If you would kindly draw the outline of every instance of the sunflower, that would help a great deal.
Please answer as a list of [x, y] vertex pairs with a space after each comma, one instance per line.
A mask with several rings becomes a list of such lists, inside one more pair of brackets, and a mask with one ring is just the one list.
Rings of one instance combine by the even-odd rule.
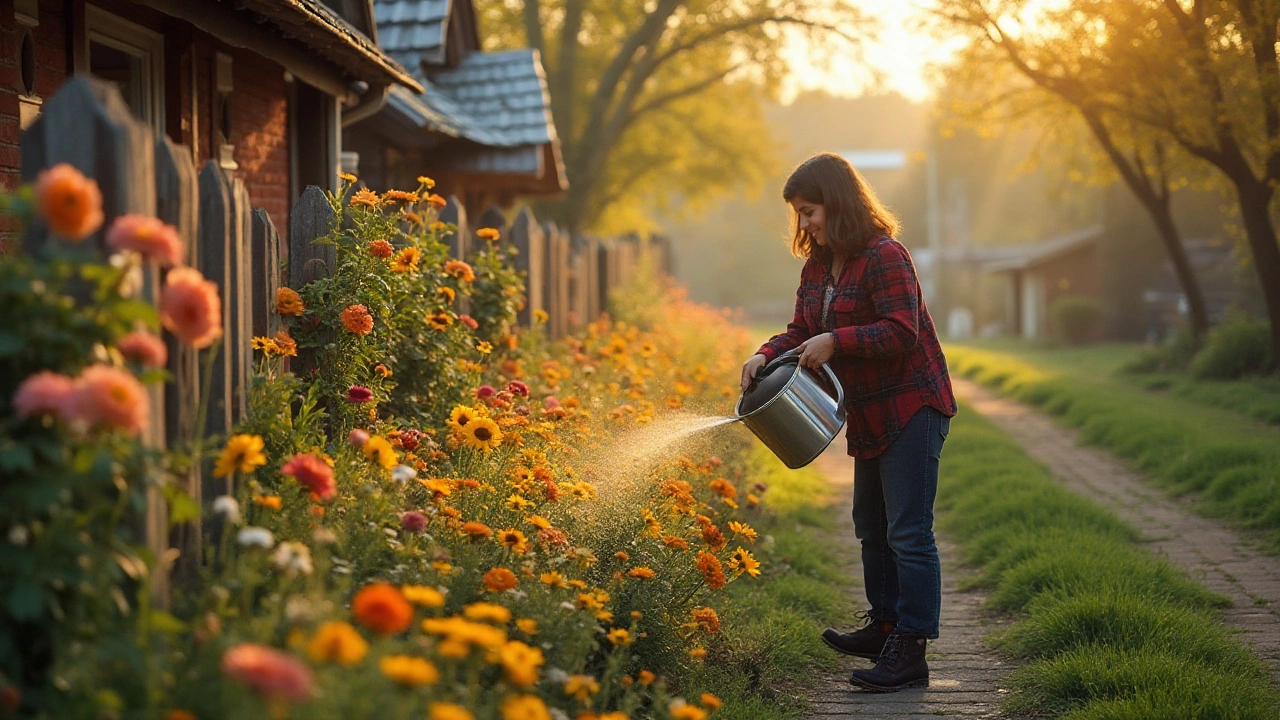
[[401, 250], [397, 253], [392, 261], [392, 270], [399, 273], [416, 272], [422, 256], [421, 251], [414, 247], [408, 247]]
[[501, 444], [503, 434], [496, 423], [492, 420], [484, 417], [479, 417], [472, 420], [460, 429], [463, 441], [467, 446], [477, 450], [488, 452]]
[[264, 446], [264, 440], [258, 435], [239, 434], [229, 439], [215, 465], [213, 473], [214, 477], [225, 477], [235, 472], [246, 473], [253, 472], [256, 468], [266, 464], [266, 458], [262, 451]]
[[452, 323], [452, 319], [448, 313], [442, 310], [431, 313], [426, 319], [431, 328], [438, 331], [446, 330]]
[[522, 554], [526, 552], [528, 548], [528, 542], [524, 533], [517, 529], [510, 528], [498, 531], [496, 539], [498, 543], [518, 554]]
[[447, 422], [454, 431], [459, 431], [472, 421], [484, 415], [475, 408], [461, 405], [454, 408]]
[[755, 578], [760, 575], [760, 563], [752, 557], [751, 552], [740, 546], [731, 554], [728, 564], [731, 569], [735, 570], [736, 574], [740, 576], [741, 574], [746, 573]]

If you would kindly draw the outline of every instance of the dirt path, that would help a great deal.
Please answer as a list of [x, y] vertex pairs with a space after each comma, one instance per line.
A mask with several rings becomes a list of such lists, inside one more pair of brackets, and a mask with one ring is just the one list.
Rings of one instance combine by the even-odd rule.
[[1217, 521], [1197, 515], [1188, 502], [1170, 498], [1146, 482], [1119, 459], [1105, 450], [1077, 445], [1077, 432], [1022, 404], [1000, 397], [994, 392], [971, 381], [952, 376], [956, 393], [1018, 442], [1029, 455], [1042, 463], [1069, 488], [1101, 503], [1139, 531], [1145, 543], [1211, 589], [1230, 597], [1233, 606], [1225, 611], [1226, 621], [1242, 630], [1242, 636], [1271, 668], [1273, 683], [1280, 686], [1280, 559], [1260, 553], [1252, 542]]
[[[959, 570], [953, 549], [940, 537], [938, 541], [943, 563], [943, 598], [940, 639], [930, 644], [928, 656], [931, 678], [930, 687], [883, 694], [860, 691], [848, 682], [848, 674], [853, 668], [870, 666], [871, 662], [832, 653], [829, 671], [821, 676], [810, 696], [814, 709], [811, 720], [839, 720], [852, 717], [883, 718], [890, 720], [935, 720], [940, 716], [971, 718], [996, 717], [1001, 696], [1000, 679], [1013, 669], [981, 644], [980, 638], [993, 628], [994, 620], [979, 609], [984, 596], [975, 592], [961, 592], [957, 588]], [[851, 519], [853, 478], [852, 461], [845, 453], [842, 437], [814, 463], [825, 474], [839, 500], [831, 510], [838, 514], [836, 529], [830, 540], [848, 560], [851, 593], [856, 593], [853, 606], [864, 609], [859, 543], [854, 536]]]

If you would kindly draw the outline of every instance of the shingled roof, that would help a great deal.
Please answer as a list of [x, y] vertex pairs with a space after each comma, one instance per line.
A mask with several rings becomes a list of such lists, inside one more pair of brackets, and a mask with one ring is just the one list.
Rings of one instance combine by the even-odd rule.
[[421, 63], [444, 64], [447, 26], [452, 0], [378, 0], [375, 4], [375, 20], [377, 24], [380, 43], [384, 52], [416, 75], [421, 76]]

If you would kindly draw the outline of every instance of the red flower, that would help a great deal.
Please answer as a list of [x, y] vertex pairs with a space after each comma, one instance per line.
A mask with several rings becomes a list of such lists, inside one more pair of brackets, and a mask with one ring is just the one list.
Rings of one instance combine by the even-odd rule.
[[465, 314], [458, 316], [458, 320], [468, 327], [470, 329], [474, 331], [478, 328], [478, 322], [470, 316]]
[[311, 454], [303, 453], [298, 453], [287, 463], [282, 467], [281, 472], [292, 477], [301, 484], [309, 489], [314, 500], [326, 500], [336, 496], [336, 484], [333, 477], [332, 469], [321, 459]]
[[483, 385], [476, 389], [474, 394], [477, 399], [485, 399], [494, 396], [496, 393], [495, 389], [491, 386], [487, 385]]
[[353, 385], [348, 392], [347, 398], [350, 402], [357, 403], [362, 403], [371, 401], [373, 397], [371, 390], [363, 386]]
[[407, 511], [401, 515], [401, 528], [409, 532], [418, 533], [424, 531], [428, 523], [428, 519], [423, 513], [416, 511]]
[[508, 384], [507, 389], [509, 392], [522, 397], [528, 397], [530, 390], [527, 384], [517, 380], [513, 380]]

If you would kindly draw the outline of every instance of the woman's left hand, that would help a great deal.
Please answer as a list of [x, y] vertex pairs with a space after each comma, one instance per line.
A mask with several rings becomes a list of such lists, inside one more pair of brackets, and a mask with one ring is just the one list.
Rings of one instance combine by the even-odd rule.
[[816, 370], [824, 363], [828, 361], [834, 356], [835, 349], [834, 336], [830, 333], [824, 333], [808, 339], [799, 346], [800, 354], [799, 361], [800, 365]]

